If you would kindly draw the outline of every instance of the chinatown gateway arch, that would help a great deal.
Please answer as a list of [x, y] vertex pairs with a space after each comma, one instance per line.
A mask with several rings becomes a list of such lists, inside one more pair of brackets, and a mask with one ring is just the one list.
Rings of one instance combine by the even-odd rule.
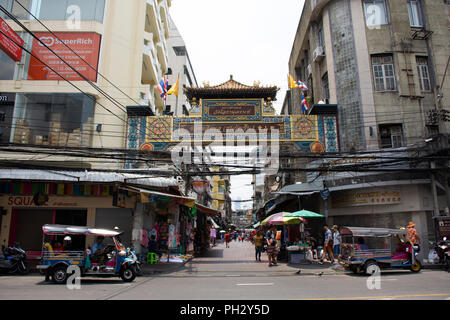
[[[319, 153], [324, 152], [339, 152], [337, 117], [336, 108], [330, 108], [330, 105], [314, 105], [307, 115], [276, 115], [272, 104], [279, 90], [276, 86], [270, 87], [263, 87], [256, 83], [251, 87], [235, 81], [231, 75], [229, 80], [219, 85], [199, 87], [185, 87], [184, 91], [191, 108], [189, 116], [153, 116], [138, 107], [129, 115], [127, 148], [151, 151], [172, 151], [172, 159], [175, 165], [190, 164], [205, 164], [209, 165], [236, 164], [235, 152], [231, 153], [232, 157], [217, 156], [218, 148], [213, 152], [218, 160], [213, 160], [205, 155], [215, 147], [255, 146], [249, 156], [252, 162], [269, 164], [269, 174], [276, 174], [278, 163], [279, 145], [289, 145], [292, 152], [298, 151]], [[127, 168], [136, 167], [129, 161]]]

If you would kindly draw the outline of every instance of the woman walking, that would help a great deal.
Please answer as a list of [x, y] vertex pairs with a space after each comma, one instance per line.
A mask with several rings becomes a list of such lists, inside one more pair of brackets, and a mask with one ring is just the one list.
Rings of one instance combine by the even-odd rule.
[[268, 239], [267, 242], [267, 251], [269, 263], [269, 266], [276, 265], [277, 265], [277, 257], [278, 251], [277, 244], [275, 239]]

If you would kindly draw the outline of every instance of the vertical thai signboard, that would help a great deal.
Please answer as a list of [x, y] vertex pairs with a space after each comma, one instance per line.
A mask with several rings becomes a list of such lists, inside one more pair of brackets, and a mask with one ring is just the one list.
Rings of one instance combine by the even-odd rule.
[[21, 61], [22, 54], [22, 50], [21, 46], [23, 46], [24, 42], [22, 38], [0, 17], [0, 49], [6, 53], [10, 57], [17, 62]]
[[[65, 79], [71, 81], [85, 81], [84, 77], [91, 81], [96, 82], [97, 78], [97, 69], [98, 65], [101, 35], [94, 33], [79, 33], [59, 32], [54, 34], [43, 32], [36, 32], [35, 34], [40, 41], [33, 39], [33, 53], [37, 58], [31, 57], [28, 75], [28, 80], [61, 80], [60, 74]], [[54, 69], [57, 73], [50, 70], [46, 65]], [[68, 63], [72, 68], [63, 62], [59, 57]], [[67, 48], [71, 48], [74, 52]], [[46, 47], [41, 42], [45, 43]], [[58, 56], [53, 53], [54, 51]]]

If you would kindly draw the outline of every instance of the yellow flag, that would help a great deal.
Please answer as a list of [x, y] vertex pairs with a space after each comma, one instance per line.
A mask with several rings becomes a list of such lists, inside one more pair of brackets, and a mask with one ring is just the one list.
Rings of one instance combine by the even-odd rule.
[[297, 85], [296, 83], [291, 75], [289, 75], [289, 89], [296, 88], [298, 87], [298, 83]]
[[178, 75], [176, 84], [171, 87], [167, 93], [167, 95], [174, 94], [178, 97], [179, 89], [179, 77]]

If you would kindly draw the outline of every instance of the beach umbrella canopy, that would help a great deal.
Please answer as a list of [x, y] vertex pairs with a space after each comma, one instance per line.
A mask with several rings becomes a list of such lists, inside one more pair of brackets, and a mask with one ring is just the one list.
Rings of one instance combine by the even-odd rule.
[[310, 211], [306, 210], [301, 210], [299, 211], [294, 212], [290, 213], [288, 213], [284, 216], [288, 217], [307, 218], [322, 218], [326, 216]]
[[299, 224], [304, 222], [304, 219], [300, 217], [287, 217], [285, 216], [289, 213], [287, 212], [281, 212], [272, 215], [268, 217], [261, 222], [262, 225], [280, 225], [295, 224]]

